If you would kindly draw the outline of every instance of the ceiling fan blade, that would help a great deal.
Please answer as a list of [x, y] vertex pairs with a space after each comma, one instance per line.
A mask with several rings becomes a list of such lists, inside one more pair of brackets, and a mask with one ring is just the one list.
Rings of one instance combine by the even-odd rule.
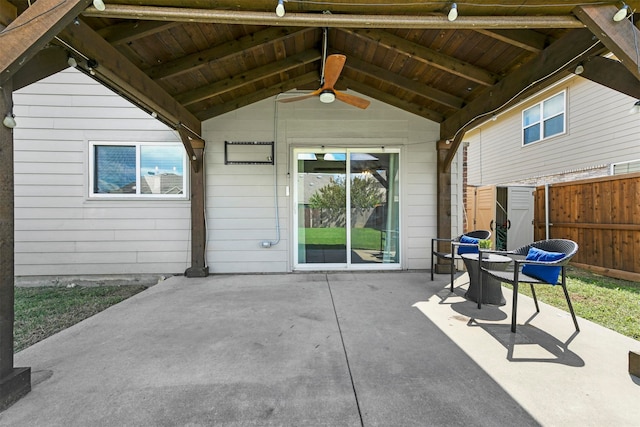
[[356, 96], [344, 93], [345, 92], [334, 91], [335, 93], [336, 99], [361, 109], [366, 109], [370, 105], [370, 101], [364, 99]]
[[346, 61], [346, 56], [339, 54], [328, 55], [325, 65], [324, 76], [324, 83], [322, 89], [333, 88], [339, 77]]
[[318, 95], [321, 93], [322, 89], [318, 89], [314, 91], [307, 94], [295, 97], [279, 99], [278, 102], [286, 103], [298, 101], [310, 98]]

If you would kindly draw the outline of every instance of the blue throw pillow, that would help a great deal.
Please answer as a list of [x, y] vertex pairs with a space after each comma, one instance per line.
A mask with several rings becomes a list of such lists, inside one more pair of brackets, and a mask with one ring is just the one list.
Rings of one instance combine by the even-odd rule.
[[[557, 284], [559, 274], [561, 270], [561, 266], [553, 266], [533, 265], [525, 264], [522, 269], [522, 273], [554, 285]], [[531, 246], [525, 260], [544, 261], [548, 262], [560, 260], [566, 255], [562, 253], [548, 252]]]
[[[466, 253], [478, 253], [478, 246], [460, 246], [458, 248], [458, 254], [460, 255]], [[467, 235], [462, 235], [460, 239], [460, 243], [474, 244], [476, 245], [479, 243], [479, 239], [474, 238], [466, 236]]]

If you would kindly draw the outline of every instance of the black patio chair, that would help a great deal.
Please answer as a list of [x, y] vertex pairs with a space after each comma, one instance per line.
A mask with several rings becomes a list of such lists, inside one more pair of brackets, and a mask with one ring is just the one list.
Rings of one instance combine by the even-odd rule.
[[[561, 284], [576, 330], [580, 331], [566, 285], [566, 266], [578, 250], [578, 243], [565, 239], [550, 239], [531, 243], [513, 251], [487, 251], [489, 252], [508, 256], [514, 259], [513, 269], [509, 271], [503, 271], [489, 270], [483, 266], [482, 256], [479, 256], [480, 268], [480, 285], [479, 290], [480, 296], [478, 301], [482, 300], [483, 279], [486, 274], [502, 282], [511, 284], [513, 288], [512, 316], [511, 331], [516, 333], [516, 322], [518, 289], [519, 283], [526, 283], [530, 285], [537, 313], [540, 312], [534, 286], [541, 284], [553, 285]], [[532, 247], [539, 251], [531, 251], [535, 254], [529, 253]], [[527, 261], [526, 257], [533, 258]]]
[[[485, 230], [474, 230], [459, 236], [452, 239], [440, 238], [433, 238], [431, 242], [431, 280], [434, 281], [434, 259], [440, 258], [450, 261], [451, 266], [450, 270], [451, 280], [451, 292], [453, 292], [454, 284], [454, 276], [456, 271], [455, 264], [455, 259], [461, 259], [461, 256], [456, 252], [456, 247], [465, 246], [478, 246], [477, 244], [469, 243], [462, 243], [461, 240], [463, 236], [479, 240], [489, 239], [491, 236], [491, 231]], [[436, 242], [450, 242], [450, 251], [448, 252], [439, 251]]]

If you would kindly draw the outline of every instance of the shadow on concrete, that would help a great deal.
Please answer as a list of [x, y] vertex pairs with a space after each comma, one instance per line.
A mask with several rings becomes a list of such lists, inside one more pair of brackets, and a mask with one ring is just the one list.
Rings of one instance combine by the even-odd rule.
[[495, 324], [479, 323], [474, 319], [470, 319], [468, 325], [481, 328], [494, 338], [507, 349], [507, 360], [514, 362], [534, 362], [557, 363], [574, 367], [582, 367], [586, 364], [581, 357], [569, 349], [569, 345], [580, 333], [576, 330], [564, 343], [555, 337], [530, 324], [530, 319], [523, 325], [518, 326], [516, 333], [511, 332], [509, 324]]

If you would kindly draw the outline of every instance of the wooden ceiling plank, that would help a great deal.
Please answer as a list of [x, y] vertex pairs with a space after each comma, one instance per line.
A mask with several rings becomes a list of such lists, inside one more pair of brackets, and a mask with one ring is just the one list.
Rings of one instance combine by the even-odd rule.
[[386, 104], [391, 105], [429, 120], [440, 123], [444, 120], [444, 116], [437, 112], [417, 105], [401, 99], [390, 94], [344, 76], [340, 79], [349, 86], [348, 87], [364, 95], [368, 96]]
[[112, 45], [120, 45], [129, 43], [138, 39], [162, 32], [183, 24], [178, 22], [138, 21], [128, 21], [103, 28], [96, 32]]
[[461, 109], [465, 102], [463, 99], [431, 87], [427, 85], [399, 75], [351, 56], [346, 61], [345, 67], [373, 78], [378, 79], [401, 88], [402, 89], [455, 109]]
[[474, 31], [517, 47], [534, 53], [538, 53], [546, 47], [547, 41], [547, 36], [532, 30], [505, 30], [483, 29], [477, 29]]
[[0, 34], [0, 46], [2, 46], [2, 53], [0, 57], [0, 85], [10, 78], [31, 58], [49, 43], [51, 39], [86, 8], [91, 0], [69, 0], [61, 2], [57, 0], [39, 0], [14, 19]]
[[615, 22], [612, 18], [618, 9], [613, 5], [584, 5], [576, 7], [574, 13], [602, 42], [639, 81], [640, 79], [640, 65], [637, 52], [637, 42], [640, 38], [640, 30], [634, 26], [632, 22], [628, 19], [624, 19], [619, 22]]
[[15, 20], [17, 16], [17, 7], [5, 0], [0, 0], [0, 30], [8, 26], [11, 22]]
[[303, 29], [292, 27], [272, 27], [223, 44], [204, 51], [194, 53], [160, 65], [151, 68], [144, 71], [153, 79], [156, 80], [175, 76], [185, 72], [192, 71], [205, 66], [215, 61], [227, 59], [235, 55], [241, 55], [243, 51], [253, 49], [266, 43], [271, 43], [276, 40], [292, 37], [304, 32], [309, 31], [314, 29]]
[[80, 20], [79, 25], [70, 25], [61, 32], [59, 36], [66, 43], [87, 57], [97, 61], [98, 65], [94, 70], [96, 79], [115, 90], [136, 104], [158, 114], [158, 117], [175, 128], [182, 124], [201, 139], [201, 122], [185, 108], [174, 100], [170, 95], [88, 26]]
[[291, 90], [295, 89], [300, 86], [312, 83], [318, 81], [320, 77], [318, 72], [314, 71], [286, 81], [275, 86], [264, 89], [242, 97], [237, 98], [230, 102], [214, 106], [205, 110], [195, 113], [197, 117], [203, 121], [246, 106]]
[[282, 60], [260, 67], [254, 69], [214, 83], [206, 86], [199, 87], [190, 91], [175, 96], [176, 101], [186, 106], [202, 101], [208, 98], [218, 96], [222, 94], [236, 89], [244, 85], [254, 83], [266, 78], [279, 75], [280, 74], [318, 60], [322, 58], [321, 52], [315, 50], [309, 50]]
[[403, 55], [411, 57], [426, 64], [455, 75], [485, 86], [492, 86], [498, 80], [498, 76], [488, 71], [441, 53], [389, 33], [383, 30], [371, 29], [362, 30], [358, 29], [353, 30], [343, 29], [341, 30], [361, 38], [372, 40], [388, 49], [394, 50]]
[[622, 64], [618, 61], [606, 58], [600, 56], [596, 56], [583, 63], [584, 70], [580, 76], [607, 87], [640, 100], [640, 85], [637, 78]]
[[[600, 53], [603, 49], [602, 45], [594, 40], [593, 34], [587, 30], [573, 30], [552, 44], [527, 65], [518, 69], [491, 88], [485, 89], [484, 93], [477, 97], [461, 110], [448, 117], [441, 125], [441, 140], [454, 140], [457, 135], [491, 118], [491, 113], [495, 112], [521, 101], [565, 76], [567, 69], [574, 68], [583, 58]], [[455, 152], [458, 147], [453, 147]]]

